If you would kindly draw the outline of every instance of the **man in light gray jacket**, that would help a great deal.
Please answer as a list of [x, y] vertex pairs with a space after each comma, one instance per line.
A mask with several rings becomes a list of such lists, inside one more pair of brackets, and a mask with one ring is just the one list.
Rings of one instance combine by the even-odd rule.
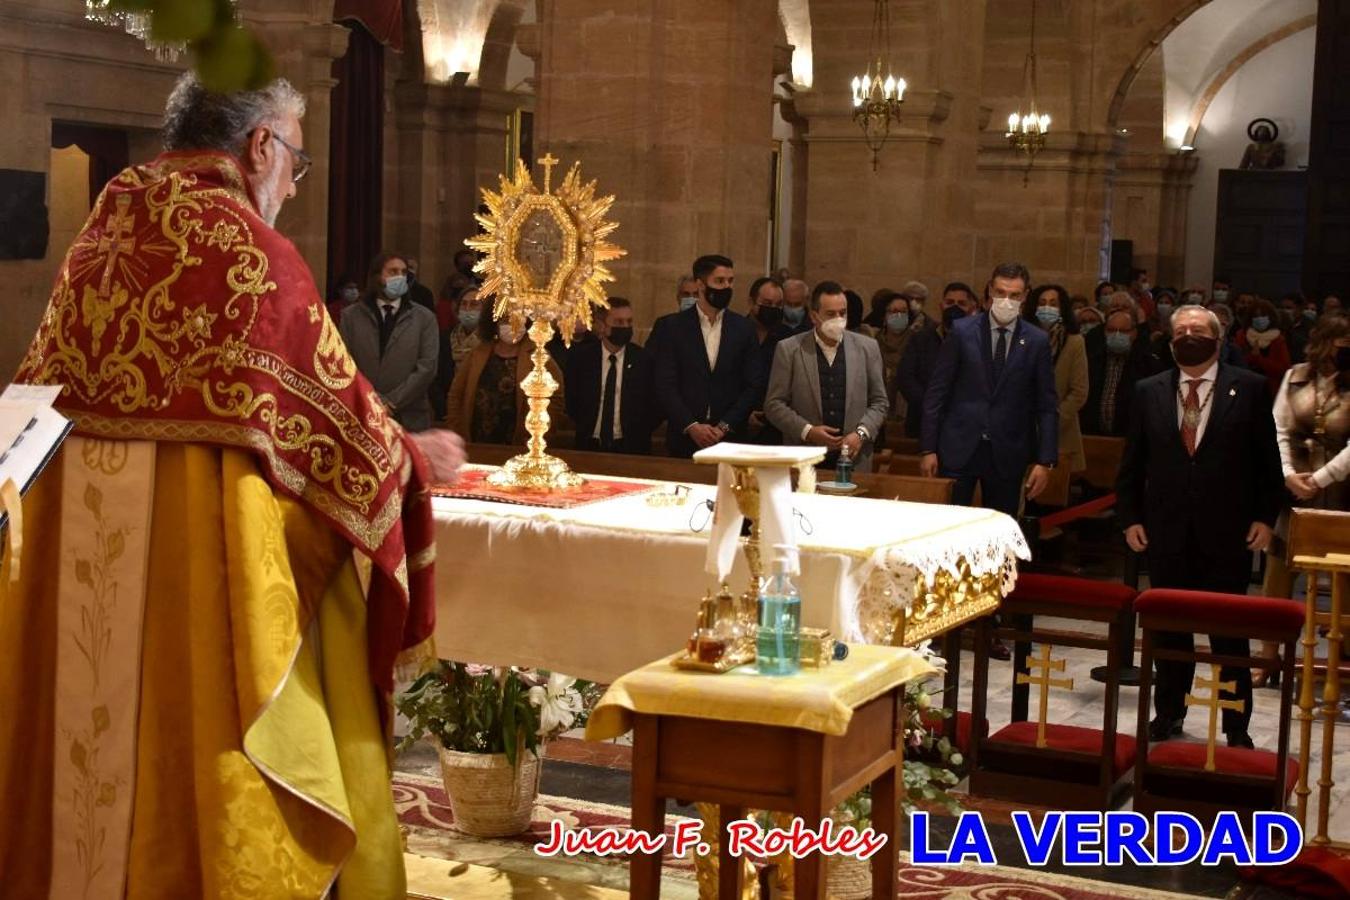
[[889, 406], [878, 341], [865, 335], [846, 331], [847, 301], [842, 286], [829, 280], [816, 285], [810, 300], [811, 331], [784, 339], [777, 344], [763, 409], [768, 420], [782, 432], [784, 444], [809, 444], [826, 447], [829, 451], [823, 466], [834, 467], [842, 448], [847, 447], [858, 471], [870, 471], [873, 443], [880, 430]]
[[439, 346], [437, 319], [434, 312], [407, 298], [406, 260], [396, 254], [383, 254], [374, 261], [365, 297], [342, 312], [339, 330], [359, 369], [373, 385], [389, 408], [392, 416], [408, 431], [416, 432], [430, 429], [434, 420], [427, 391], [437, 373]]

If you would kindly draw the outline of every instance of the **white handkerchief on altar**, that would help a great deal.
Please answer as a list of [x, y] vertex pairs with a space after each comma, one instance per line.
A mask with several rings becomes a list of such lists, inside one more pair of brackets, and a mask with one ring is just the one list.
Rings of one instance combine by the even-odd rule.
[[753, 466], [759, 487], [760, 525], [766, 570], [771, 567], [779, 545], [788, 547], [788, 574], [799, 574], [796, 531], [792, 516], [791, 469], [798, 465], [816, 463], [824, 458], [825, 449], [815, 447], [771, 447], [737, 444], [719, 444], [693, 454], [695, 462], [719, 464], [717, 499], [705, 567], [720, 582], [727, 578], [734, 563], [744, 518], [737, 504], [733, 487], [735, 475], [733, 465]]

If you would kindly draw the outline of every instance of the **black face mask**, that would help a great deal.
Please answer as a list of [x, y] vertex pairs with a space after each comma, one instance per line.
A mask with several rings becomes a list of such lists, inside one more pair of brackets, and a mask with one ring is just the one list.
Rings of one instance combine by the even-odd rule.
[[706, 287], [705, 294], [707, 301], [714, 309], [723, 310], [729, 306], [733, 297], [733, 290], [731, 287], [721, 288]]
[[630, 342], [633, 336], [633, 329], [630, 325], [629, 327], [614, 327], [610, 329], [608, 340], [612, 345], [619, 347], [624, 347]]
[[1174, 358], [1180, 364], [1186, 366], [1197, 366], [1211, 359], [1217, 350], [1218, 340], [1208, 336], [1187, 334], [1177, 338], [1171, 344]]
[[950, 329], [956, 321], [965, 317], [965, 311], [958, 305], [953, 305], [946, 308], [943, 312], [942, 320], [945, 329]]
[[1336, 351], [1334, 359], [1337, 367], [1339, 371], [1344, 372], [1350, 371], [1350, 347], [1338, 347]]
[[783, 320], [783, 311], [781, 307], [767, 306], [759, 306], [756, 314], [759, 321], [767, 328], [772, 328], [780, 324]]

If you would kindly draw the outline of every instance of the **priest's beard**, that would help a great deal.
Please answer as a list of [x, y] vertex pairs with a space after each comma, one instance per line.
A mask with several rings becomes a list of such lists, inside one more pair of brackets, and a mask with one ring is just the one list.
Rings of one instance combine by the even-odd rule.
[[259, 214], [269, 227], [274, 227], [285, 198], [274, 187], [275, 182], [270, 182], [258, 187], [256, 191]]

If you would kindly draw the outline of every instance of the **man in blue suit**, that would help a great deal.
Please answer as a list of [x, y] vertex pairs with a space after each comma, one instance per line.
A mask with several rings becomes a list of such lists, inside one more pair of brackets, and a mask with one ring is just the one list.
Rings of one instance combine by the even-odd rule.
[[955, 478], [953, 503], [969, 505], [978, 482], [985, 506], [1017, 517], [1026, 476], [1026, 496], [1032, 500], [1044, 490], [1058, 454], [1058, 401], [1047, 333], [1023, 321], [1019, 313], [1030, 286], [1029, 272], [1019, 263], [1004, 263], [995, 269], [985, 289], [982, 314], [955, 321], [949, 338], [944, 341], [925, 398], [920, 444], [922, 474]]
[[664, 320], [656, 361], [656, 390], [658, 403], [667, 420], [667, 449], [671, 456], [690, 457], [695, 451], [731, 438], [744, 437], [748, 418], [761, 393], [765, 373], [760, 361], [757, 334], [749, 320], [727, 309], [733, 295], [734, 271], [732, 260], [722, 255], [707, 255], [695, 260], [692, 273], [698, 284], [697, 304]]

